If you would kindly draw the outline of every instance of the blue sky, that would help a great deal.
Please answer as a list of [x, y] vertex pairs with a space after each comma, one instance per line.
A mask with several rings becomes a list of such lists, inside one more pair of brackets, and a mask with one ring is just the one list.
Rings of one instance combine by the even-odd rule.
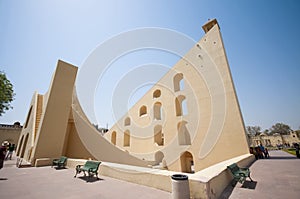
[[[224, 1], [208, 0], [200, 1], [160, 1], [156, 0], [148, 1], [96, 1], [88, 0], [84, 1], [68, 0], [35, 1], [31, 0], [23, 1], [12, 0], [8, 1], [0, 0], [0, 70], [5, 72], [15, 87], [16, 99], [12, 104], [14, 108], [0, 117], [0, 123], [12, 123], [16, 121], [24, 122], [26, 117], [33, 92], [37, 91], [42, 94], [47, 91], [58, 59], [74, 64], [80, 68], [91, 52], [102, 43], [116, 35], [134, 29], [146, 27], [157, 27], [171, 29], [184, 34], [197, 41], [204, 35], [201, 26], [210, 18], [217, 18], [220, 25], [226, 51], [243, 116], [246, 125], [258, 125], [265, 129], [278, 122], [286, 123], [296, 130], [300, 127], [300, 106], [299, 102], [300, 96], [300, 36], [300, 2], [296, 0], [263, 0], [242, 1], [238, 0]], [[130, 63], [133, 68], [140, 64], [147, 64], [151, 62], [160, 63], [169, 67], [176, 63], [177, 58], [164, 52], [160, 53], [149, 51], [131, 56], [125, 57], [122, 63], [114, 63], [115, 71], [126, 63]], [[104, 110], [110, 102], [98, 96], [94, 96], [98, 104], [94, 106], [99, 109], [100, 119], [99, 124], [103, 126], [107, 123], [110, 127], [113, 123], [109, 110]], [[131, 70], [129, 64], [126, 70]], [[104, 81], [109, 84], [114, 82]], [[134, 62], [138, 57], [139, 61]]]

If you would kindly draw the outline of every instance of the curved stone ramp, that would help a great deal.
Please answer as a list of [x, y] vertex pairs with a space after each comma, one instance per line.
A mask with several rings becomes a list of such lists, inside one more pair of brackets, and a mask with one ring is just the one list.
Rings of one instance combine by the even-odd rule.
[[147, 167], [148, 162], [137, 158], [131, 155], [127, 152], [120, 149], [106, 140], [95, 128], [89, 121], [82, 109], [80, 105], [77, 97], [74, 91], [72, 109], [73, 117], [77, 133], [81, 140], [84, 146], [89, 152], [93, 156], [100, 161], [111, 162], [130, 165]]

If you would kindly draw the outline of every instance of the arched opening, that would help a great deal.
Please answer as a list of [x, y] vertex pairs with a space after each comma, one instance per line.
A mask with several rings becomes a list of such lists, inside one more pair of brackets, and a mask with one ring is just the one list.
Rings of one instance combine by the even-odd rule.
[[187, 115], [188, 113], [187, 102], [188, 101], [184, 98], [181, 103], [182, 113], [182, 115]]
[[191, 145], [191, 141], [190, 134], [186, 126], [187, 122], [186, 121], [183, 121], [179, 122], [177, 126], [178, 134], [178, 144], [181, 145]]
[[161, 118], [162, 112], [161, 114], [162, 111], [161, 106], [162, 108], [162, 104], [160, 102], [156, 102], [154, 105], [153, 110], [154, 108], [154, 119], [157, 120], [161, 120]]
[[154, 91], [153, 94], [153, 98], [159, 98], [161, 95], [161, 91], [158, 89]]
[[139, 111], [139, 115], [140, 117], [146, 115], [147, 113], [147, 107], [146, 106], [142, 106]]
[[177, 98], [176, 96], [175, 102], [176, 116], [188, 115], [187, 114], [187, 107], [186, 100], [185, 96], [181, 95], [180, 94]]
[[29, 135], [29, 133], [27, 133], [25, 137], [25, 138], [24, 142], [22, 146], [22, 149], [20, 157], [21, 158], [25, 157], [24, 156], [27, 144]]
[[25, 128], [27, 128], [28, 124], [31, 114], [33, 106], [31, 106], [27, 116], [26, 121], [24, 127]]
[[111, 143], [115, 145], [116, 145], [116, 133], [114, 130], [111, 135]]
[[159, 151], [158, 150], [155, 154], [155, 160], [156, 164], [158, 164], [162, 163], [164, 156], [163, 152]]
[[124, 126], [129, 126], [131, 122], [130, 117], [127, 117], [124, 121]]
[[16, 155], [19, 156], [20, 154], [21, 149], [23, 144], [24, 135], [22, 135], [22, 136], [19, 143], [18, 144], [17, 151]]
[[128, 130], [127, 129], [124, 133], [124, 141], [123, 146], [125, 147], [130, 146], [130, 131]]
[[162, 131], [162, 126], [160, 125], [158, 125], [154, 127], [154, 143], [155, 143], [159, 146], [163, 146], [164, 144], [164, 137]]
[[184, 87], [183, 74], [181, 73], [179, 73], [175, 75], [173, 79], [174, 87], [174, 91], [176, 92], [184, 89]]
[[180, 157], [181, 167], [181, 172], [190, 173], [194, 173], [194, 164], [193, 155], [189, 152], [188, 151], [184, 152]]

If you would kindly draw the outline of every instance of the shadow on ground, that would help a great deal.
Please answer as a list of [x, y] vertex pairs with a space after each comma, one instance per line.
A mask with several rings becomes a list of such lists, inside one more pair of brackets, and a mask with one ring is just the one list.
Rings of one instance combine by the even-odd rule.
[[94, 177], [96, 176], [82, 176], [80, 177], [76, 177], [87, 182], [94, 183], [92, 182], [102, 181], [105, 179]]
[[235, 187], [237, 188], [246, 189], [253, 189], [253, 191], [256, 187], [257, 183], [257, 181], [248, 181], [246, 180], [241, 186], [241, 184], [236, 182], [232, 184], [231, 182], [228, 186], [227, 186], [223, 192], [220, 197], [220, 199], [228, 199], [232, 193]]
[[66, 167], [53, 167], [57, 170], [59, 170], [68, 169]]
[[241, 187], [241, 188], [252, 189], [254, 190], [256, 188], [257, 182], [255, 181], [245, 181]]

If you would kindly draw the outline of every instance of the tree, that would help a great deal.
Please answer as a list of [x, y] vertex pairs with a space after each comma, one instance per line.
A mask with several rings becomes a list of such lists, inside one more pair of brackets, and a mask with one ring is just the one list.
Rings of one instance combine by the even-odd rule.
[[289, 134], [289, 133], [291, 130], [290, 126], [283, 123], [277, 123], [271, 127], [270, 130], [271, 134], [273, 134], [278, 133], [282, 135], [286, 135]]
[[0, 72], [0, 116], [2, 116], [5, 112], [6, 111], [13, 108], [11, 105], [11, 103], [14, 99], [15, 94], [13, 89], [13, 85], [11, 83], [7, 78], [5, 73], [1, 71]]
[[269, 129], [266, 129], [262, 132], [265, 134], [269, 135], [270, 133]]
[[247, 125], [246, 130], [249, 135], [251, 135], [255, 136], [260, 134], [261, 132], [261, 127], [259, 126], [248, 126]]

